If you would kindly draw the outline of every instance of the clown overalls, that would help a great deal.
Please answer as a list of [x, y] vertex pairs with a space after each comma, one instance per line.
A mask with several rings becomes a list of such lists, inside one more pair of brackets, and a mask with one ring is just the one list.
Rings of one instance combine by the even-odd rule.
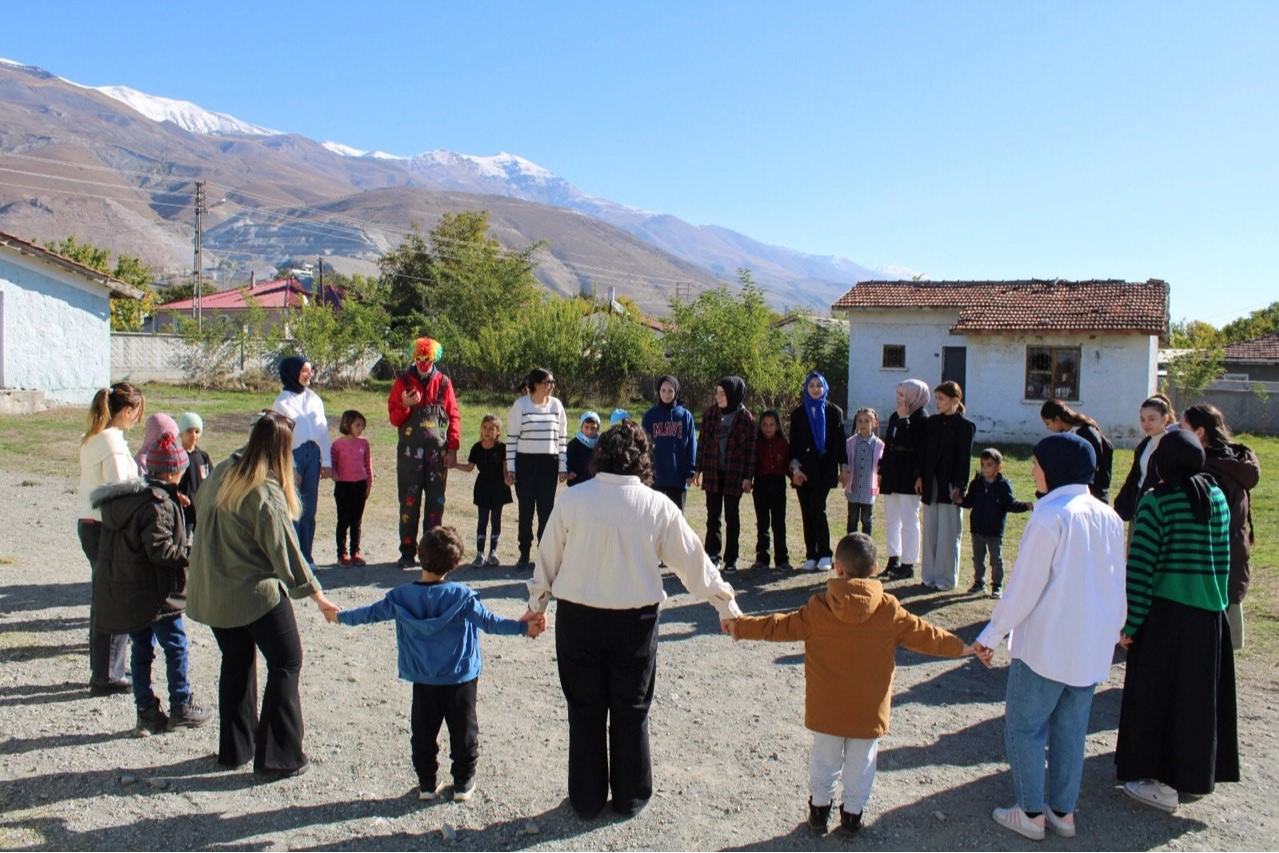
[[421, 516], [423, 533], [442, 524], [448, 468], [446, 464], [447, 452], [446, 438], [449, 421], [442, 402], [448, 387], [448, 378], [441, 376], [438, 399], [413, 406], [407, 419], [398, 427], [397, 480], [400, 509], [400, 552], [402, 557], [411, 559], [416, 557], [419, 515]]

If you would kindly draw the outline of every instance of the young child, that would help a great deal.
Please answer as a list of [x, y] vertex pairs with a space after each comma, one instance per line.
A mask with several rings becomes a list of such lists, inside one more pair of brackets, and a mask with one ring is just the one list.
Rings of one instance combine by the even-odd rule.
[[177, 421], [181, 443], [188, 456], [189, 464], [178, 485], [179, 502], [182, 506], [188, 540], [194, 528], [196, 516], [194, 503], [196, 495], [201, 485], [211, 472], [211, 460], [208, 454], [197, 446], [203, 431], [202, 418], [198, 414], [189, 412], [181, 415]]
[[[183, 513], [177, 499], [179, 481], [188, 465], [188, 456], [176, 437], [166, 433], [142, 450], [146, 455], [146, 477], [100, 486], [90, 495], [91, 504], [102, 512], [102, 533], [93, 586], [94, 608], [98, 626], [112, 633], [128, 633], [132, 641], [131, 669], [137, 710], [135, 736], [145, 736], [182, 727], [200, 727], [211, 719], [211, 711], [195, 704], [188, 675], [188, 641], [182, 618], [185, 605], [189, 545]], [[157, 643], [163, 648], [166, 662], [170, 709], [167, 716], [153, 691], [151, 673]]]
[[505, 478], [507, 446], [500, 440], [502, 425], [499, 415], [490, 413], [483, 416], [481, 424], [481, 440], [471, 447], [467, 463], [457, 463], [456, 468], [469, 472], [479, 468], [474, 487], [473, 500], [478, 509], [478, 518], [476, 538], [476, 555], [472, 565], [477, 567], [485, 565], [484, 548], [487, 532], [489, 545], [487, 566], [499, 566], [499, 559], [496, 553], [501, 533], [503, 506], [513, 502], [511, 489]]
[[[369, 442], [361, 436], [366, 428], [366, 418], [357, 410], [347, 410], [342, 414], [339, 426], [340, 437], [330, 446], [335, 481], [334, 494], [337, 510], [336, 534], [338, 562], [343, 567], [367, 565], [360, 550], [362, 516], [373, 482]], [[348, 530], [350, 546], [349, 558], [347, 547]]]
[[877, 550], [869, 536], [859, 533], [846, 535], [836, 546], [833, 571], [825, 592], [813, 596], [807, 604], [794, 613], [740, 618], [728, 624], [734, 640], [805, 641], [805, 726], [814, 736], [809, 775], [809, 826], [817, 835], [825, 835], [835, 789], [843, 773], [844, 796], [840, 811], [841, 831], [848, 835], [858, 832], [874, 779], [879, 738], [889, 730], [890, 707], [896, 648], [900, 645], [922, 654], [954, 658], [974, 653], [959, 638], [912, 615], [873, 578], [877, 571]]
[[789, 483], [788, 468], [791, 457], [789, 444], [782, 432], [779, 413], [771, 408], [761, 414], [756, 442], [756, 464], [752, 489], [758, 532], [754, 569], [769, 569], [770, 526], [775, 547], [776, 569], [790, 572], [785, 522], [787, 495]]
[[974, 581], [967, 593], [971, 595], [984, 593], [986, 589], [985, 576], [985, 555], [989, 553], [992, 585], [990, 591], [991, 598], [1000, 599], [1002, 595], [1004, 572], [1002, 553], [1002, 543], [1007, 512], [1021, 513], [1033, 510], [1033, 503], [1023, 503], [1014, 498], [1011, 483], [1002, 474], [1002, 454], [996, 448], [986, 448], [980, 452], [980, 472], [969, 485], [961, 507], [970, 510], [970, 525], [973, 553]]
[[566, 448], [567, 466], [567, 486], [572, 487], [588, 481], [593, 478], [589, 464], [597, 442], [601, 425], [600, 416], [591, 410], [582, 414], [579, 420], [579, 431], [575, 437], [569, 441]]
[[845, 494], [848, 502], [847, 533], [856, 533], [859, 523], [863, 534], [872, 535], [872, 517], [874, 501], [879, 492], [879, 467], [885, 447], [884, 443], [878, 436], [879, 421], [876, 411], [871, 408], [863, 407], [856, 412], [854, 419], [854, 432], [846, 441], [846, 453], [851, 474]]
[[392, 589], [379, 603], [326, 615], [329, 620], [351, 626], [395, 620], [400, 678], [413, 684], [411, 745], [413, 764], [419, 780], [419, 800], [433, 800], [438, 796], [437, 775], [438, 734], [442, 722], [447, 724], [450, 740], [454, 801], [467, 801], [473, 795], [478, 754], [477, 685], [482, 666], [478, 632], [536, 637], [546, 629], [544, 615], [525, 622], [496, 616], [481, 604], [476, 593], [462, 584], [446, 581], [446, 576], [460, 564], [465, 550], [460, 536], [453, 527], [441, 526], [425, 532], [419, 545], [421, 580]]

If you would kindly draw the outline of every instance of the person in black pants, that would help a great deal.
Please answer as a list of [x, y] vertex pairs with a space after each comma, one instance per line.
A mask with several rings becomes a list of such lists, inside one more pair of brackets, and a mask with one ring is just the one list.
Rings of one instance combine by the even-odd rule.
[[525, 378], [519, 387], [527, 393], [515, 401], [507, 417], [507, 486], [514, 486], [518, 505], [518, 541], [519, 555], [515, 569], [524, 570], [529, 568], [534, 535], [533, 520], [535, 512], [538, 519], [537, 538], [540, 542], [555, 500], [558, 483], [567, 481], [567, 418], [561, 401], [552, 395], [557, 381], [548, 369], [534, 368]]
[[786, 526], [786, 509], [789, 480], [788, 468], [791, 457], [789, 444], [782, 433], [779, 413], [771, 409], [763, 412], [759, 419], [759, 431], [756, 443], [756, 466], [752, 492], [756, 514], [757, 530], [756, 557], [751, 569], [765, 569], [769, 568], [771, 529], [777, 570], [790, 571]]
[[831, 569], [832, 555], [827, 507], [830, 491], [845, 482], [847, 471], [846, 438], [841, 407], [827, 401], [828, 385], [821, 373], [811, 372], [806, 378], [802, 402], [792, 411], [790, 435], [792, 477], [800, 507], [805, 540], [806, 558], [803, 568], [809, 571], [822, 571]]

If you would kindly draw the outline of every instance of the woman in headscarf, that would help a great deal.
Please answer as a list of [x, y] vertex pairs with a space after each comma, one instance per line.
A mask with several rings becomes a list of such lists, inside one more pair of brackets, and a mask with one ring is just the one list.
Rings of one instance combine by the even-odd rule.
[[642, 425], [651, 442], [654, 473], [653, 488], [669, 497], [683, 511], [688, 487], [694, 483], [697, 445], [693, 415], [679, 399], [679, 381], [673, 375], [664, 375], [658, 379], [658, 402], [643, 414]]
[[879, 468], [881, 483], [880, 493], [884, 498], [888, 559], [883, 574], [890, 580], [910, 579], [920, 556], [919, 496], [915, 491], [917, 457], [923, 440], [924, 425], [930, 415], [926, 407], [932, 395], [929, 386], [920, 379], [908, 379], [898, 384], [896, 395], [896, 409], [889, 419], [883, 435], [885, 446]]
[[298, 479], [297, 488], [302, 511], [294, 523], [302, 552], [311, 568], [316, 568], [312, 552], [318, 496], [319, 479], [332, 477], [331, 442], [323, 401], [310, 387], [314, 372], [311, 364], [302, 356], [290, 356], [281, 361], [278, 370], [283, 389], [270, 408], [295, 422], [292, 434], [292, 456]]
[[[1007, 590], [973, 647], [989, 666], [990, 652], [1008, 635], [1012, 662], [1007, 680], [1005, 740], [1017, 805], [993, 810], [996, 823], [1033, 840], [1043, 839], [1046, 825], [1059, 835], [1072, 838], [1076, 831], [1074, 814], [1081, 782], [1089, 716], [1095, 686], [1109, 677], [1116, 632], [1125, 618], [1123, 549], [1125, 528], [1116, 513], [1090, 493], [1096, 455], [1086, 440], [1069, 432], [1048, 436], [1035, 445], [1033, 472], [1037, 490], [1045, 496], [1036, 502], [1025, 529]], [[1045, 786], [1045, 749], [1048, 767]]]
[[1117, 774], [1129, 796], [1162, 810], [1173, 811], [1179, 806], [1179, 792], [1198, 795], [1212, 793], [1216, 782], [1239, 781], [1234, 660], [1226, 614], [1230, 567], [1229, 508], [1222, 490], [1204, 473], [1205, 453], [1196, 436], [1188, 430], [1165, 432], [1150, 457], [1148, 478], [1156, 484], [1138, 500], [1127, 564], [1127, 619], [1119, 641], [1129, 649], [1116, 751]]
[[[701, 441], [697, 449], [696, 464], [696, 479], [705, 491], [707, 500], [707, 534], [705, 540], [706, 554], [727, 573], [736, 572], [739, 549], [741, 495], [751, 492], [755, 465], [756, 430], [752, 413], [742, 405], [747, 388], [745, 382], [737, 375], [720, 379], [715, 388], [715, 403], [704, 412], [701, 428]], [[725, 536], [721, 540], [721, 514], [725, 523]]]
[[827, 508], [830, 491], [843, 483], [848, 469], [842, 408], [827, 400], [829, 386], [823, 375], [815, 371], [806, 376], [800, 404], [792, 411], [790, 424], [791, 476], [796, 491], [802, 518], [806, 555], [802, 569], [824, 571], [831, 568], [832, 553]]

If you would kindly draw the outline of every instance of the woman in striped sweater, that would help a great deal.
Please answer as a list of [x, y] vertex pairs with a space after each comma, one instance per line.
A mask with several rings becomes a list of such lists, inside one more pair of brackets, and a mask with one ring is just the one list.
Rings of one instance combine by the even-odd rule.
[[1216, 782], [1239, 781], [1234, 660], [1226, 614], [1229, 571], [1229, 510], [1223, 492], [1203, 472], [1206, 454], [1195, 435], [1186, 429], [1164, 433], [1149, 461], [1150, 479], [1158, 483], [1138, 501], [1127, 563], [1128, 618], [1119, 641], [1129, 650], [1116, 751], [1117, 772], [1128, 796], [1171, 813], [1179, 804], [1179, 792], [1198, 795], [1212, 793]]
[[550, 371], [543, 368], [534, 368], [520, 386], [527, 393], [516, 401], [508, 414], [507, 431], [506, 483], [515, 487], [518, 504], [518, 536], [519, 556], [516, 569], [530, 569], [530, 555], [533, 538], [533, 518], [535, 510], [538, 518], [537, 537], [540, 541], [555, 500], [557, 483], [567, 480], [566, 452], [567, 438], [567, 417], [562, 403], [551, 394], [557, 382]]

